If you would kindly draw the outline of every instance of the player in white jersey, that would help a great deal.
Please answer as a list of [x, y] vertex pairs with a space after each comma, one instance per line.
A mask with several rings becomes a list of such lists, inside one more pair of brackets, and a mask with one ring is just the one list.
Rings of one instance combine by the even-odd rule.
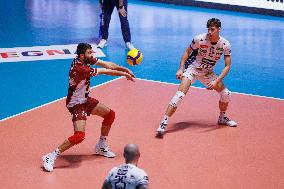
[[[220, 95], [219, 105], [220, 113], [218, 120], [218, 124], [222, 125], [226, 125], [232, 127], [236, 127], [237, 123], [229, 118], [225, 115], [230, 99], [231, 95], [230, 91], [226, 88], [222, 81], [223, 79], [228, 73], [231, 67], [231, 50], [230, 43], [225, 39], [219, 35], [221, 28], [221, 24], [220, 20], [216, 18], [212, 18], [207, 21], [208, 32], [204, 34], [199, 35], [195, 37], [190, 45], [185, 51], [182, 57], [180, 62], [180, 66], [176, 74], [177, 79], [181, 80], [178, 90], [174, 96], [171, 100], [168, 106], [165, 114], [156, 132], [156, 137], [163, 137], [170, 117], [173, 115], [176, 110], [178, 105], [181, 101], [188, 91], [191, 85], [198, 79], [202, 84], [206, 86], [208, 90], [213, 90], [217, 91]], [[224, 54], [225, 67], [223, 69], [220, 75], [218, 76], [213, 72], [213, 68], [216, 64], [223, 54]]]
[[111, 169], [107, 176], [107, 177], [103, 184], [102, 189], [149, 189], [149, 180], [147, 175], [144, 170], [141, 169], [137, 167], [137, 165], [140, 155], [139, 149], [137, 145], [135, 144], [129, 144], [124, 147], [124, 153], [125, 163]]

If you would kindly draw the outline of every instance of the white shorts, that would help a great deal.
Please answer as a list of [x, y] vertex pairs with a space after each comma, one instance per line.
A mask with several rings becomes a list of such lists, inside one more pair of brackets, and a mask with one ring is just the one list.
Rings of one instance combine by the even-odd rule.
[[196, 69], [195, 67], [190, 66], [186, 69], [185, 69], [182, 76], [184, 76], [190, 79], [192, 84], [197, 80], [199, 80], [203, 85], [208, 87], [208, 84], [215, 80], [217, 77], [217, 75], [212, 71], [205, 71]]

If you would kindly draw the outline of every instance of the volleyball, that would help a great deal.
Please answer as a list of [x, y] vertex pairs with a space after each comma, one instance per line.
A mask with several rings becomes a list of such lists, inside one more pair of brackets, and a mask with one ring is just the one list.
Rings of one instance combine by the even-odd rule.
[[143, 56], [141, 52], [137, 49], [133, 48], [135, 49], [130, 50], [127, 55], [127, 63], [132, 66], [140, 64], [142, 60]]

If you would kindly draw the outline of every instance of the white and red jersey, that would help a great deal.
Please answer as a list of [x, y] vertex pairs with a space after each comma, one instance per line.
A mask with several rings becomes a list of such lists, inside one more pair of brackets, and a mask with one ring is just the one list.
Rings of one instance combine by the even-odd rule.
[[219, 39], [217, 43], [211, 43], [207, 34], [205, 32], [204, 34], [198, 35], [193, 39], [190, 45], [190, 47], [193, 51], [197, 51], [197, 53], [192, 62], [190, 62], [190, 66], [193, 67], [203, 70], [206, 72], [211, 71], [223, 54], [226, 55], [231, 55], [231, 46], [229, 42], [224, 38], [220, 36], [219, 35]]
[[71, 107], [76, 106], [74, 105], [85, 103], [89, 94], [90, 82], [91, 75], [92, 76], [96, 76], [97, 72], [97, 68], [91, 68], [90, 65], [93, 65], [97, 63], [99, 59], [95, 58], [94, 58], [89, 62], [83, 62], [77, 57], [75, 58], [74, 58], [69, 71], [69, 83], [68, 94], [66, 100], [66, 105], [68, 108]]

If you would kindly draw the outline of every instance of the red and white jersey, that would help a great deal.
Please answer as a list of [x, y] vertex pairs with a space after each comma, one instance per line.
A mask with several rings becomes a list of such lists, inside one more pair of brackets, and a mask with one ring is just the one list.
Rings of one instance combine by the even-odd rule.
[[149, 184], [149, 180], [147, 175], [144, 170], [141, 169], [132, 164], [123, 164], [119, 166], [112, 168], [109, 173], [106, 179], [107, 182], [111, 185], [113, 189], [119, 188], [120, 189], [135, 189], [142, 185], [148, 186], [147, 185]]
[[75, 106], [76, 104], [80, 104], [85, 103], [89, 94], [90, 80], [91, 76], [96, 76], [97, 72], [97, 68], [91, 68], [90, 65], [93, 65], [97, 63], [99, 59], [95, 58], [94, 58], [89, 62], [81, 62], [79, 58], [77, 56], [73, 61], [70, 68], [69, 73], [69, 83], [68, 94], [66, 100], [66, 104], [67, 108]]
[[217, 43], [211, 43], [206, 33], [194, 37], [190, 45], [191, 49], [196, 50], [198, 51], [194, 61], [190, 64], [193, 67], [201, 69], [205, 71], [209, 71], [213, 69], [217, 62], [221, 57], [223, 54], [226, 55], [231, 55], [231, 46], [229, 42], [224, 38], [220, 36], [219, 35], [219, 39]]

